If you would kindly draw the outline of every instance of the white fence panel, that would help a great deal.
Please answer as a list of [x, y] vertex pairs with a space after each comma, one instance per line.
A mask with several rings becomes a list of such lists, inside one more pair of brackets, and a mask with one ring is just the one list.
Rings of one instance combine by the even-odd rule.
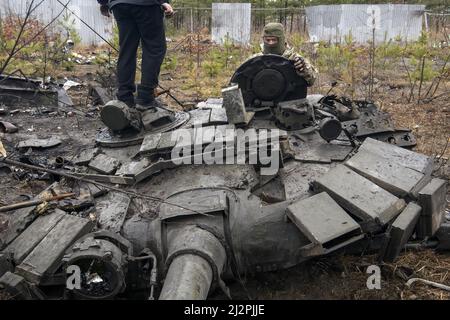
[[227, 37], [234, 42], [245, 45], [250, 43], [251, 23], [251, 3], [212, 3], [212, 40], [217, 43], [223, 43]]
[[359, 43], [366, 43], [372, 40], [373, 36], [373, 29], [375, 32], [375, 41], [379, 43], [393, 39], [400, 38], [404, 41], [418, 40], [422, 30], [422, 21], [425, 9], [424, 5], [385, 4], [375, 5], [359, 5], [345, 4], [343, 5], [324, 5], [308, 7], [306, 9], [310, 38], [312, 42], [320, 41], [343, 42], [345, 37], [351, 34], [353, 40]]
[[[101, 15], [97, 1], [93, 0], [60, 0], [61, 4], [56, 0], [44, 0], [42, 4], [33, 12], [33, 17], [45, 22], [49, 22], [55, 18], [63, 9], [65, 4], [69, 3], [67, 7], [83, 20], [101, 35], [107, 39], [111, 39], [113, 32], [113, 18], [108, 18]], [[75, 20], [73, 25], [82, 39], [82, 43], [87, 45], [96, 44], [102, 44], [102, 40], [78, 19], [73, 16], [67, 9], [58, 19], [62, 20], [64, 15], [70, 15], [68, 21]], [[28, 6], [32, 0], [0, 0], [0, 16], [8, 15], [11, 12], [17, 14], [25, 14]], [[43, 0], [35, 0], [34, 5], [38, 4]]]

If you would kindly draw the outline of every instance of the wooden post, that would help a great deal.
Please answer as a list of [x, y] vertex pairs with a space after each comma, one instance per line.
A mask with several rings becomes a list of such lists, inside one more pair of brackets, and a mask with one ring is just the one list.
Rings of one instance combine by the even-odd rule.
[[306, 25], [307, 19], [306, 15], [303, 15], [303, 34], [306, 35]]
[[190, 12], [190, 23], [191, 27], [190, 29], [190, 33], [193, 33], [194, 32], [193, 21], [193, 10], [191, 7]]
[[290, 31], [291, 35], [293, 31], [293, 23], [294, 17], [294, 13], [295, 12], [291, 11], [291, 16], [290, 27]]
[[421, 93], [424, 76], [425, 61], [426, 57], [425, 55], [422, 57], [421, 72], [419, 87], [418, 94], [417, 104], [419, 104], [421, 99]]

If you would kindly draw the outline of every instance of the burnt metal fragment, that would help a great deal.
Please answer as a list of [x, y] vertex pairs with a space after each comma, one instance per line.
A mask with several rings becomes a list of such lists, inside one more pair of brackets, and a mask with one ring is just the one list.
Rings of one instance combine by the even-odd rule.
[[112, 157], [110, 157], [104, 154], [99, 154], [93, 159], [89, 162], [89, 166], [90, 168], [103, 174], [109, 175], [114, 173], [120, 165], [120, 161]]
[[34, 139], [34, 138], [19, 142], [17, 146], [17, 147], [21, 149], [26, 148], [51, 148], [57, 146], [63, 142], [58, 138], [56, 137], [51, 137], [47, 139]]
[[18, 128], [13, 124], [9, 122], [4, 121], [0, 121], [0, 131], [6, 133], [14, 133], [18, 131]]
[[415, 203], [411, 202], [404, 210], [395, 220], [390, 228], [389, 237], [389, 242], [383, 258], [384, 261], [389, 262], [394, 262], [397, 258], [400, 253], [413, 233], [421, 212], [422, 208]]

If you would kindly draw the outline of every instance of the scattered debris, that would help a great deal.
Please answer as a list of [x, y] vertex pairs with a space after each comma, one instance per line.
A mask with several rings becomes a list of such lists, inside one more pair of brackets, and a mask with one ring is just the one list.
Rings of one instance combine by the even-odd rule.
[[124, 222], [131, 202], [131, 198], [125, 195], [115, 192], [110, 192], [103, 197], [99, 198], [96, 203], [96, 207], [98, 215], [99, 215], [98, 220], [100, 226], [103, 229], [118, 233], [121, 229]]
[[74, 212], [78, 212], [83, 211], [93, 206], [94, 206], [94, 199], [90, 192], [87, 190], [82, 189], [81, 191], [80, 189], [80, 194], [77, 198], [73, 199], [66, 199], [58, 203], [58, 208], [65, 211], [69, 213]]
[[59, 108], [64, 110], [69, 107], [69, 108], [74, 106], [73, 102], [69, 95], [68, 95], [66, 90], [62, 87], [58, 86], [57, 88], [58, 96], [58, 106]]
[[8, 252], [2, 252], [4, 253], [0, 253], [0, 277], [2, 277], [5, 273], [9, 271], [12, 272], [13, 270], [13, 265], [12, 260], [13, 262], [12, 254], [6, 253]]
[[9, 122], [4, 121], [0, 121], [0, 131], [6, 133], [14, 133], [18, 131], [18, 128], [13, 124]]
[[421, 282], [429, 285], [443, 290], [450, 291], [450, 286], [448, 286], [435, 282], [419, 278], [412, 278], [408, 280], [406, 284], [410, 288], [412, 284], [416, 282]]
[[63, 87], [65, 91], [66, 89], [66, 91], [73, 87], [77, 87], [81, 86], [81, 84], [77, 82], [71, 80], [67, 80], [64, 84]]
[[50, 197], [45, 197], [41, 199], [37, 200], [27, 201], [14, 204], [6, 206], [0, 207], [0, 212], [4, 212], [16, 210], [21, 208], [25, 208], [39, 205], [45, 202], [47, 202], [59, 200], [71, 197], [73, 197], [76, 195], [73, 193], [66, 193], [68, 194], [63, 194]]
[[334, 161], [343, 161], [350, 154], [353, 149], [353, 147], [347, 144], [343, 144], [338, 142], [332, 142], [325, 144], [318, 143], [318, 140], [322, 139], [319, 134], [312, 134], [304, 135], [296, 134], [291, 136], [290, 141], [290, 145], [295, 154], [295, 160], [307, 163], [330, 163]]
[[1, 140], [0, 141], [0, 155], [3, 157], [7, 157], [7, 153], [5, 149]]
[[72, 52], [72, 58], [69, 58], [69, 61], [73, 61], [72, 60], [78, 64], [83, 65], [87, 65], [92, 64], [92, 62], [95, 58], [95, 56], [86, 57], [78, 53], [74, 52]]
[[10, 272], [6, 272], [0, 279], [0, 285], [2, 285], [12, 298], [13, 297], [17, 300], [40, 300], [44, 299], [44, 296], [36, 286], [28, 283], [25, 278], [17, 274]]
[[89, 88], [89, 94], [93, 99], [93, 104], [96, 105], [104, 105], [106, 104], [114, 98], [111, 94], [109, 94], [108, 90], [97, 85], [91, 85]]
[[437, 231], [435, 235], [435, 236], [439, 241], [439, 245], [438, 243], [437, 249], [442, 251], [446, 250], [450, 250], [450, 222], [445, 222], [447, 223], [443, 223]]
[[197, 104], [197, 108], [205, 108], [218, 109], [223, 108], [223, 98], [210, 98], [205, 101], [200, 102]]
[[0, 103], [9, 106], [19, 106], [22, 108], [25, 106], [51, 106], [58, 107], [58, 93], [54, 86], [49, 86], [45, 88], [41, 87], [42, 80], [11, 76], [0, 75]]
[[37, 216], [42, 216], [46, 214], [57, 207], [56, 203], [52, 202], [44, 202], [40, 204], [35, 208], [34, 212], [36, 215]]
[[20, 148], [49, 148], [54, 147], [62, 143], [62, 142], [59, 138], [53, 137], [51, 137], [47, 139], [31, 139], [19, 142], [19, 143], [17, 147]]
[[[4, 233], [0, 235], [0, 249], [7, 245], [12, 241], [33, 222], [37, 215], [34, 214], [36, 207], [27, 207], [14, 211], [9, 217], [9, 226], [8, 230]], [[58, 183], [54, 183], [47, 188], [38, 195], [35, 200], [53, 196], [55, 192], [59, 191], [59, 187]]]
[[90, 148], [82, 151], [74, 158], [72, 162], [77, 165], [86, 165], [101, 151], [97, 148]]
[[104, 154], [98, 154], [94, 159], [90, 161], [89, 166], [90, 168], [95, 170], [103, 174], [113, 174], [117, 169], [120, 165], [120, 161], [114, 158], [108, 156]]
[[57, 156], [54, 161], [54, 166], [57, 168], [62, 168], [64, 167], [73, 165], [73, 163], [69, 160], [65, 159], [64, 157], [58, 156]]

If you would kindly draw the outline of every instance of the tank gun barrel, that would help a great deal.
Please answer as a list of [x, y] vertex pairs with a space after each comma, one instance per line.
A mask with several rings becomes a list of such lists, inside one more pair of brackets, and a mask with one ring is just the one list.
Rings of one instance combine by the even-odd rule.
[[204, 300], [208, 297], [209, 290], [213, 280], [213, 272], [208, 262], [203, 258], [194, 254], [185, 254], [174, 259], [169, 268], [159, 300]]
[[210, 232], [195, 226], [189, 226], [179, 229], [169, 231], [168, 236], [168, 256], [167, 263], [169, 267], [159, 299], [162, 300], [205, 300], [208, 296], [210, 289], [214, 282], [221, 281], [220, 277], [226, 262], [226, 252], [221, 242]]

